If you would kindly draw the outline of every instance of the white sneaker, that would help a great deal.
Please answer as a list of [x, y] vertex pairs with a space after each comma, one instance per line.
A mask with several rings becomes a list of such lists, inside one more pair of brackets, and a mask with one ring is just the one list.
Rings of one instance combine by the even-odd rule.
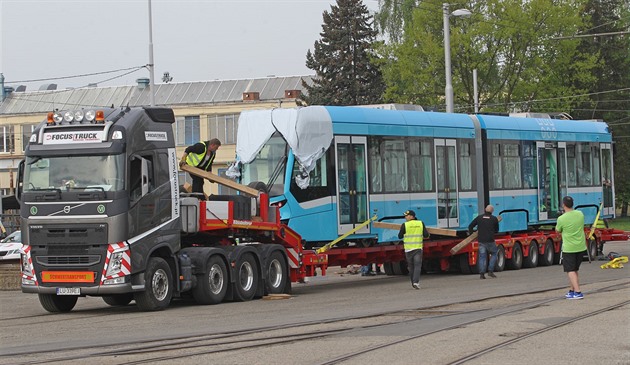
[[420, 283], [413, 283], [412, 286], [416, 289], [420, 289]]

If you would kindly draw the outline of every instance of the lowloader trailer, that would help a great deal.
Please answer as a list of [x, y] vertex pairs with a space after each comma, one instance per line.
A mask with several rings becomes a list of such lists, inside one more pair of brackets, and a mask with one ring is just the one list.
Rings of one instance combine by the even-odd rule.
[[[344, 243], [325, 252], [306, 249], [302, 236], [280, 220], [279, 205], [270, 202], [269, 194], [257, 184], [244, 185], [186, 165], [184, 170], [238, 190], [240, 195], [214, 195], [203, 201], [193, 194], [180, 193], [176, 152], [172, 126], [175, 120], [171, 108], [141, 108], [101, 109], [53, 112], [33, 132], [19, 168], [17, 196], [21, 205], [21, 223], [24, 247], [21, 256], [21, 286], [23, 293], [37, 293], [42, 307], [49, 312], [66, 312], [72, 310], [80, 297], [99, 296], [110, 306], [128, 305], [133, 299], [142, 311], [164, 310], [174, 298], [190, 295], [200, 304], [215, 304], [226, 300], [245, 301], [271, 294], [289, 294], [293, 282], [304, 282], [307, 277], [326, 274], [328, 266], [381, 263], [389, 276], [407, 274], [402, 245], [360, 241], [356, 244]], [[455, 255], [449, 252], [464, 237], [450, 237], [448, 232], [434, 231], [438, 233], [425, 243], [425, 260], [439, 270], [458, 268], [463, 272], [473, 271], [476, 261], [476, 242], [470, 244]], [[504, 262], [518, 257], [519, 248], [524, 262], [536, 251], [544, 258], [537, 262], [549, 262], [549, 241], [553, 244], [554, 261], [559, 248], [558, 234], [543, 231], [499, 236], [497, 241], [503, 248]], [[622, 239], [623, 232], [599, 229], [595, 235], [601, 240]]]

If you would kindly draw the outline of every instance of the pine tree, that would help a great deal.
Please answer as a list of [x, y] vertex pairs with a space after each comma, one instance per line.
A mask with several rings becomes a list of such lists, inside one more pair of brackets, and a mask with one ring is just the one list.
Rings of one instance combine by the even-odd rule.
[[382, 97], [385, 87], [381, 73], [376, 63], [377, 59], [375, 48], [378, 44], [376, 40], [377, 32], [373, 27], [374, 20], [361, 0], [337, 0], [336, 5], [332, 5], [330, 12], [324, 10], [321, 38], [314, 43], [314, 51], [308, 50], [306, 57], [306, 66], [316, 72], [313, 85], [302, 83], [308, 94], [302, 96], [302, 100], [311, 105], [362, 105], [378, 103], [382, 102]]

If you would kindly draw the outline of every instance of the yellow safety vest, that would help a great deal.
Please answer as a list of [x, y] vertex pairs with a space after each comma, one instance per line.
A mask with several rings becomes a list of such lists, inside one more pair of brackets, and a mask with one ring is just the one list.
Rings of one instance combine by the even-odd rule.
[[423, 248], [423, 234], [424, 228], [422, 222], [418, 220], [412, 220], [404, 223], [405, 225], [405, 234], [403, 237], [404, 248], [406, 252], [414, 250]]
[[191, 166], [200, 168], [208, 171], [209, 167], [211, 166], [216, 154], [212, 153], [208, 157], [207, 155], [208, 147], [205, 142], [201, 142], [204, 146], [204, 152], [200, 154], [194, 153], [189, 153], [186, 159], [186, 163]]

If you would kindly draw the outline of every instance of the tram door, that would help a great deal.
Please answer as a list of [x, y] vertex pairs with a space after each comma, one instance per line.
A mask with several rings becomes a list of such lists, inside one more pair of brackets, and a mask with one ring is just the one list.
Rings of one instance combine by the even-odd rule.
[[552, 143], [551, 142], [536, 142], [537, 148], [538, 174], [538, 195], [539, 221], [558, 218], [562, 213], [562, 198], [567, 195], [567, 167], [566, 142]]
[[438, 224], [439, 227], [459, 227], [458, 200], [457, 160], [456, 145], [456, 140], [446, 139], [435, 139], [436, 172], [437, 182], [437, 198], [436, 202], [437, 206]]
[[[335, 142], [337, 177], [337, 203], [338, 225], [338, 234], [344, 234], [363, 223], [369, 219], [367, 165], [367, 141], [366, 137], [346, 136], [336, 136]], [[355, 233], [369, 233], [369, 225], [360, 229]]]
[[613, 172], [611, 143], [600, 143], [601, 159], [602, 182], [603, 194], [603, 207], [601, 215], [610, 215], [615, 213], [614, 204], [613, 181]]

